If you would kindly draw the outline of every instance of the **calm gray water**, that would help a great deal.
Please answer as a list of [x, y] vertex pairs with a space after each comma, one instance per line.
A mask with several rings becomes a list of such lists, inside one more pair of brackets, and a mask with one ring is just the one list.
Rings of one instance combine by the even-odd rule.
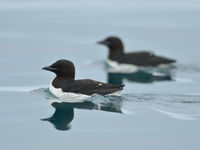
[[[75, 150], [84, 149], [110, 149], [119, 150], [123, 149], [152, 150], [195, 150], [200, 148], [200, 127], [200, 50], [200, 22], [199, 18], [200, 12], [200, 2], [196, 0], [131, 0], [87, 0], [83, 1], [79, 0], [0, 0], [0, 67], [1, 71], [0, 78], [0, 150], [27, 149], [71, 149]], [[109, 97], [95, 96], [83, 103], [60, 103], [49, 93], [47, 86], [54, 76], [51, 72], [46, 72], [40, 69], [62, 58], [72, 60], [76, 67], [76, 79], [89, 78], [106, 82], [127, 84], [126, 85], [121, 97]], [[167, 70], [167, 77], [161, 80], [157, 77], [166, 70], [159, 70], [148, 68], [148, 73], [143, 75], [145, 79], [138, 79], [138, 74], [132, 75], [109, 74], [105, 69], [104, 61], [107, 55], [107, 49], [95, 43], [109, 35], [117, 35], [123, 39], [127, 51], [145, 49], [152, 50], [158, 54], [178, 59], [177, 67]]]

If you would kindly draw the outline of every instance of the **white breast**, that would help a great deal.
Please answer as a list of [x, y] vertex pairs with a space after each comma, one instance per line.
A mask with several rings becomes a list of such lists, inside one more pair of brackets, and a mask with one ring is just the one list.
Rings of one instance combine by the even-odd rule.
[[60, 99], [65, 100], [68, 102], [80, 102], [91, 97], [90, 95], [81, 94], [77, 93], [67, 92], [63, 92], [61, 88], [56, 88], [52, 85], [52, 81], [49, 86], [49, 89], [51, 93], [55, 96]]
[[[56, 88], [52, 85], [52, 81], [49, 86], [49, 89], [52, 94], [59, 99], [62, 99], [62, 101], [69, 102], [82, 102], [87, 99], [91, 97], [91, 95], [82, 94], [69, 92], [63, 92], [61, 88]], [[121, 90], [117, 91], [106, 95], [120, 96], [120, 94]]]
[[113, 61], [109, 59], [107, 59], [106, 61], [106, 65], [107, 64], [109, 68], [108, 67], [108, 72], [119, 73], [133, 73], [138, 71], [139, 69], [139, 67], [135, 65], [129, 64], [118, 63], [117, 61]]

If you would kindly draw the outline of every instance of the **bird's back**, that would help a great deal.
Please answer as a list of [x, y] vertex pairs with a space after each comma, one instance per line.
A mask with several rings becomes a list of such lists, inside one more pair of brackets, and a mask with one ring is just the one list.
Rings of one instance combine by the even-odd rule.
[[153, 52], [143, 51], [139, 51], [141, 52], [137, 52], [127, 53], [117, 54], [111, 57], [110, 59], [114, 61], [117, 61], [118, 63], [131, 64], [139, 66], [156, 66], [162, 64], [167, 64], [175, 62], [175, 60], [159, 56], [155, 55]]
[[101, 82], [93, 80], [87, 79], [83, 79], [85, 80], [69, 80], [63, 81], [57, 85], [57, 87], [62, 89], [63, 92], [69, 92], [83, 94], [89, 95], [98, 94], [105, 95], [110, 94], [114, 92], [122, 90], [124, 85], [114, 85]]

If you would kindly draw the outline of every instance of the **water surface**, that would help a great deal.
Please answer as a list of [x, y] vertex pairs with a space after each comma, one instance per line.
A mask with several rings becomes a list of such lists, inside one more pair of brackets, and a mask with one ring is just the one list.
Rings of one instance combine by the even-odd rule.
[[[0, 149], [10, 150], [15, 149], [113, 149], [134, 149], [177, 150], [196, 149], [200, 148], [199, 140], [200, 136], [199, 128], [200, 122], [200, 63], [199, 59], [200, 35], [199, 25], [200, 3], [196, 0], [176, 0], [163, 1], [153, 0], [149, 1], [145, 0], [140, 1], [120, 0], [115, 1], [111, 0], [88, 0], [84, 1], [56, 0], [47, 1], [31, 0], [0, 0], [0, 61], [1, 65], [0, 84]], [[97, 95], [80, 104], [63, 102], [59, 103], [50, 94], [47, 88], [54, 75], [49, 72], [42, 71], [41, 68], [61, 58], [72, 60], [76, 67], [76, 79], [89, 78], [106, 82], [122, 83], [126, 85], [121, 97], [105, 97]], [[126, 51], [150, 49], [160, 55], [169, 56], [178, 60], [176, 67], [167, 71], [147, 68], [148, 73], [140, 72], [131, 76], [126, 74], [110, 74], [105, 69], [104, 61], [107, 55], [107, 49], [95, 43], [109, 35], [118, 35], [124, 40]]]

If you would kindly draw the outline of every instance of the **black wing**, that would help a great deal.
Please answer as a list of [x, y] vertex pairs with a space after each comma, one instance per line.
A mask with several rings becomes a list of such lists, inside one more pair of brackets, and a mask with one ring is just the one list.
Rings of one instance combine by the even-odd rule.
[[71, 92], [76, 93], [85, 94], [89, 95], [96, 94], [104, 95], [112, 93], [123, 89], [124, 85], [116, 85], [108, 84], [101, 82], [88, 79], [84, 79], [86, 80], [77, 80], [62, 82], [62, 84], [60, 84], [60, 88], [62, 88], [63, 92]]
[[175, 60], [159, 56], [156, 56], [154, 53], [146, 51], [142, 51], [140, 52], [126, 53], [118, 55], [113, 56], [111, 59], [116, 61], [120, 63], [133, 64], [139, 66], [155, 66], [161, 64], [167, 64], [175, 62]]

